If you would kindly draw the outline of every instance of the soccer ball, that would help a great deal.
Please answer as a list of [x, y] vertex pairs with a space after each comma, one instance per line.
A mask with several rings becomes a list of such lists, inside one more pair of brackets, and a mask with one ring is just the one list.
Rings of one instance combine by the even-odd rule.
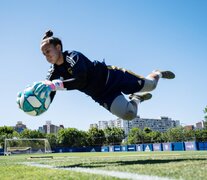
[[19, 108], [21, 109], [26, 113], [33, 116], [37, 116], [40, 115], [45, 112], [49, 108], [51, 101], [50, 95], [47, 95], [46, 97], [45, 93], [41, 93], [39, 96], [34, 94], [35, 89], [34, 86], [29, 86], [31, 87], [27, 87], [23, 92], [18, 94], [17, 103], [19, 104]]

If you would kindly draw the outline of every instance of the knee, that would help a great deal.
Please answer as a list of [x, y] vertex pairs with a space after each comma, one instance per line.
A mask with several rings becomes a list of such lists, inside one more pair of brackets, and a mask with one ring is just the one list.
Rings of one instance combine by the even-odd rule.
[[135, 116], [138, 115], [134, 112], [132, 111], [128, 111], [124, 114], [123, 114], [121, 118], [124, 120], [132, 120], [137, 117]]
[[113, 102], [110, 108], [110, 112], [120, 118], [126, 120], [131, 120], [135, 118], [137, 114], [137, 104], [134, 102], [129, 102], [125, 99], [123, 95], [119, 96], [113, 101]]
[[132, 101], [130, 101], [129, 103], [128, 101], [127, 107], [123, 113], [122, 115], [122, 119], [127, 120], [131, 120], [135, 118], [136, 118], [137, 114], [137, 106], [136, 102]]
[[[113, 108], [115, 107], [111, 108], [110, 112], [120, 118], [124, 120], [130, 120], [134, 119], [137, 115], [137, 108], [135, 107], [131, 107], [129, 108], [128, 106], [124, 108], [120, 108], [120, 106], [119, 106], [115, 108]], [[130, 106], [132, 106], [131, 104], [130, 102]]]
[[123, 111], [118, 111], [120, 112], [111, 111], [112, 113], [113, 114], [120, 118], [124, 120], [130, 120], [134, 119], [137, 115], [138, 114], [134, 111], [130, 110], [127, 110]]

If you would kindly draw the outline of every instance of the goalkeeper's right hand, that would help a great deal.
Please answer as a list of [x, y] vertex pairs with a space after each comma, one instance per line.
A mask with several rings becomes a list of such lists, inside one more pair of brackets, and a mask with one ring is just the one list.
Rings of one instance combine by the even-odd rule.
[[35, 91], [34, 89], [34, 93], [37, 95], [41, 95], [39, 94], [45, 93], [46, 97], [51, 91], [64, 90], [65, 90], [63, 83], [61, 80], [57, 79], [58, 80], [54, 80], [50, 81], [48, 80], [37, 82], [35, 82], [34, 85], [33, 84]]

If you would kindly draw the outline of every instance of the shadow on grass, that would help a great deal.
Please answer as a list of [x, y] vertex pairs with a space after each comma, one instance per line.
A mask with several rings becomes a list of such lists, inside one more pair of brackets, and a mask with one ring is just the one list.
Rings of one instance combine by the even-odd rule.
[[183, 158], [185, 159], [175, 159], [153, 160], [152, 159], [148, 160], [143, 160], [121, 161], [103, 161], [97, 162], [83, 163], [79, 163], [71, 165], [57, 166], [57, 168], [73, 168], [77, 167], [88, 168], [96, 168], [108, 166], [120, 166], [135, 165], [139, 165], [156, 164], [174, 163], [188, 161], [205, 161], [205, 163], [207, 159], [205, 158], [191, 159], [187, 159]]

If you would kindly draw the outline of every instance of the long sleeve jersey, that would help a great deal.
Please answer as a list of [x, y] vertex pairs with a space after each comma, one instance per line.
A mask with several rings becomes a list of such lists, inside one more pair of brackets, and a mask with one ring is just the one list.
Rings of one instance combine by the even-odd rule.
[[[105, 87], [108, 74], [108, 70], [106, 65], [105, 64], [98, 61], [91, 61], [81, 53], [76, 51], [65, 51], [63, 54], [64, 59], [64, 63], [60, 65], [55, 65], [57, 64], [52, 65], [48, 72], [47, 77], [46, 79], [50, 80], [59, 79], [63, 80], [64, 82], [63, 81], [64, 87], [68, 90], [73, 90], [75, 89], [81, 91], [90, 96], [93, 98], [97, 98], [98, 97], [103, 93], [104, 87]], [[51, 97], [53, 100], [55, 93], [56, 92], [52, 92]], [[64, 81], [65, 80], [71, 79], [74, 78], [74, 80], [72, 81]]]

